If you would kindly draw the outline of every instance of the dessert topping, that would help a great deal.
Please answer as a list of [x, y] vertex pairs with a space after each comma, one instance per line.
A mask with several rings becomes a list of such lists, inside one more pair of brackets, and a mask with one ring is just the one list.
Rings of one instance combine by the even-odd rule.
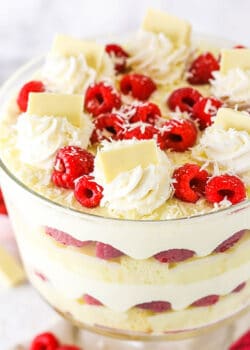
[[153, 9], [148, 9], [146, 14], [142, 25], [142, 29], [146, 31], [151, 32], [158, 34], [158, 33], [162, 33], [172, 41], [176, 46], [183, 45], [189, 45], [190, 43], [191, 25], [187, 21], [161, 11]]
[[193, 107], [199, 100], [202, 96], [199, 91], [194, 89], [190, 87], [186, 87], [182, 88], [179, 88], [173, 91], [168, 98], [167, 103], [170, 110], [174, 111], [178, 110], [182, 112], [185, 112], [192, 113], [193, 109]]
[[128, 114], [129, 118], [129, 122], [132, 123], [140, 122], [147, 123], [154, 125], [155, 125], [161, 116], [161, 112], [158, 106], [155, 104], [151, 102], [143, 102], [145, 103], [140, 103], [134, 104], [127, 106], [124, 107], [124, 112]]
[[103, 193], [103, 188], [95, 182], [93, 177], [88, 175], [84, 175], [76, 180], [75, 185], [74, 193], [75, 197], [80, 204], [85, 207], [89, 208], [93, 208], [98, 206], [103, 196], [102, 191]]
[[119, 109], [121, 105], [121, 99], [119, 95], [112, 86], [105, 82], [100, 82], [89, 86], [86, 92], [85, 99], [85, 109], [91, 114], [95, 117], [103, 113], [107, 113], [111, 112], [113, 108]]
[[239, 68], [243, 70], [250, 70], [250, 49], [240, 49], [240, 50], [236, 48], [237, 49], [226, 49], [222, 50], [221, 54], [220, 71], [221, 74], [226, 74], [231, 70], [235, 70], [233, 69]]
[[115, 248], [110, 245], [99, 242], [97, 242], [96, 245], [96, 257], [107, 260], [110, 259], [116, 258], [121, 256], [124, 255], [121, 251]]
[[156, 141], [158, 141], [159, 130], [157, 129], [152, 125], [144, 123], [142, 123], [138, 122], [140, 123], [135, 123], [128, 127], [127, 128], [124, 132], [123, 137], [123, 139], [127, 140], [131, 139], [144, 140], [150, 140], [156, 138]]
[[112, 139], [117, 140], [121, 139], [123, 136], [122, 134], [124, 129], [123, 125], [125, 120], [116, 113], [105, 113], [107, 114], [102, 114], [98, 116], [94, 119], [94, 124], [95, 128], [92, 134], [91, 138], [91, 142], [94, 143], [100, 142], [103, 140], [108, 140]]
[[124, 75], [120, 82], [120, 88], [122, 93], [126, 95], [130, 94], [135, 98], [141, 101], [143, 101], [147, 100], [156, 89], [157, 88], [155, 82], [148, 76], [140, 74], [137, 74], [133, 73], [135, 74], [130, 74]]
[[226, 130], [230, 129], [234, 129], [237, 131], [244, 131], [250, 133], [250, 116], [248, 113], [244, 112], [235, 111], [235, 110], [228, 108], [220, 108], [215, 119], [215, 126], [219, 128], [222, 128]]
[[215, 117], [219, 108], [223, 105], [221, 101], [217, 99], [212, 97], [207, 97], [209, 98], [201, 98], [193, 107], [192, 118], [196, 120], [198, 122], [200, 130], [204, 130], [206, 127], [210, 126], [213, 122], [213, 117]]
[[73, 146], [66, 146], [60, 149], [59, 149], [56, 155], [54, 166], [51, 179], [56, 186], [65, 188], [74, 189], [74, 181], [82, 175], [86, 175], [92, 172], [94, 167], [94, 156], [87, 151], [79, 147]]
[[127, 62], [127, 57], [128, 59], [129, 55], [120, 45], [114, 44], [108, 44], [107, 46], [106, 44], [105, 51], [108, 53], [112, 60], [114, 64], [115, 69], [117, 73], [121, 73], [125, 71]]
[[197, 137], [197, 131], [196, 127], [193, 122], [187, 119], [172, 119], [164, 123], [160, 131], [160, 141], [162, 149], [169, 149], [173, 151], [179, 152], [183, 152], [187, 150], [195, 144]]
[[246, 189], [244, 183], [238, 177], [227, 174], [216, 176], [212, 177], [207, 183], [205, 190], [205, 195], [207, 200], [212, 203], [218, 203], [226, 199], [233, 204], [236, 204], [242, 201], [246, 198]]
[[195, 85], [200, 84], [208, 84], [211, 78], [212, 80], [213, 76], [212, 72], [219, 70], [220, 66], [218, 61], [211, 53], [207, 52], [208, 53], [204, 53], [199, 56], [192, 62], [188, 72], [188, 82]]
[[45, 87], [42, 81], [30, 81], [23, 85], [23, 86], [19, 92], [17, 99], [17, 103], [19, 107], [22, 112], [26, 112], [28, 104], [29, 94], [32, 92], [39, 92], [41, 93], [45, 91]]
[[195, 203], [205, 192], [205, 187], [208, 180], [209, 175], [207, 171], [203, 170], [196, 164], [188, 164], [188, 163], [175, 170], [173, 176], [173, 180], [174, 178], [173, 184], [175, 191], [174, 193], [175, 197], [183, 201], [188, 202]]

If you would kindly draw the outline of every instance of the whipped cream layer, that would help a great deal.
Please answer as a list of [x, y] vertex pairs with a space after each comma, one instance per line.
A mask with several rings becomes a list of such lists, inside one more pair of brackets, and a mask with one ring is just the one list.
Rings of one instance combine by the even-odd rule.
[[138, 304], [154, 301], [166, 301], [171, 303], [173, 310], [182, 310], [189, 306], [194, 302], [199, 299], [209, 295], [226, 295], [232, 292], [236, 287], [250, 278], [250, 261], [237, 268], [228, 271], [213, 278], [188, 284], [178, 284], [150, 285], [111, 283], [80, 276], [75, 272], [54, 260], [53, 256], [45, 255], [43, 249], [39, 249], [39, 246], [34, 246], [24, 239], [21, 233], [19, 233], [19, 243], [25, 262], [28, 266], [32, 266], [35, 270], [40, 271], [46, 276], [52, 285], [66, 297], [70, 299], [80, 299], [84, 294], [88, 294], [99, 300], [106, 306], [115, 311], [124, 312]]
[[250, 102], [250, 71], [244, 71], [239, 68], [229, 70], [227, 74], [223, 74], [219, 71], [214, 71], [213, 74], [214, 79], [210, 81], [212, 86], [211, 91], [213, 95], [219, 98], [225, 99], [235, 103], [239, 102]]
[[247, 185], [250, 185], [250, 135], [245, 131], [238, 131], [234, 129], [230, 129], [226, 130], [213, 127], [205, 129], [206, 130], [199, 141], [199, 145], [192, 149], [193, 157], [203, 162], [209, 161], [219, 166], [222, 170], [239, 175], [243, 175]]
[[[109, 210], [120, 213], [124, 213], [131, 210], [135, 210], [140, 215], [150, 214], [153, 211], [161, 206], [170, 196], [172, 192], [171, 181], [171, 165], [166, 154], [157, 148], [158, 164], [150, 164], [147, 168], [143, 169], [140, 165], [129, 171], [120, 173], [114, 180], [109, 183], [106, 180], [99, 163], [99, 152], [95, 159], [95, 164], [94, 175], [98, 183], [104, 188], [101, 206], [107, 206]], [[132, 141], [114, 142], [105, 142], [102, 149], [103, 151], [119, 148], [121, 145], [132, 144], [137, 141]]]
[[22, 162], [39, 168], [48, 169], [52, 167], [55, 155], [58, 149], [67, 145], [73, 145], [85, 148], [88, 146], [90, 137], [93, 129], [92, 123], [87, 115], [82, 114], [81, 121], [81, 127], [78, 128], [74, 126], [64, 117], [42, 116], [30, 115], [24, 113], [19, 116], [15, 127], [17, 132], [17, 139], [16, 146], [20, 153], [19, 157]]
[[128, 66], [132, 67], [135, 72], [148, 75], [159, 85], [172, 84], [182, 78], [187, 60], [190, 53], [189, 49], [184, 45], [175, 48], [172, 43], [163, 33], [155, 34], [151, 32], [140, 31], [137, 35], [130, 40], [127, 45], [127, 49], [130, 55], [127, 61]]
[[89, 85], [95, 81], [96, 75], [96, 71], [87, 65], [86, 58], [82, 55], [66, 57], [59, 55], [49, 54], [46, 59], [45, 63], [41, 71], [41, 77], [44, 81], [48, 90], [55, 92], [60, 92], [72, 94], [73, 93], [79, 94], [84, 93], [86, 89]]

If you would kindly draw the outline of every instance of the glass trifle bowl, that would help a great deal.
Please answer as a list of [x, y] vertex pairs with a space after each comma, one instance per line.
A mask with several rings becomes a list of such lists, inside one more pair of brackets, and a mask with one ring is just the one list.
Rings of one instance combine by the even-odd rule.
[[[77, 327], [116, 338], [146, 341], [163, 341], [184, 339], [190, 337], [198, 337], [205, 331], [222, 326], [248, 308], [250, 301], [250, 200], [216, 211], [182, 218], [163, 220], [144, 220], [122, 219], [96, 215], [67, 207], [36, 192], [23, 183], [2, 159], [0, 165], [0, 181], [24, 265], [30, 282], [53, 308]], [[12, 100], [19, 87], [38, 71], [44, 62], [44, 58], [39, 58], [25, 66], [3, 86], [0, 96], [3, 117], [6, 112], [6, 102]], [[104, 245], [118, 251], [117, 255], [107, 259], [102, 259], [96, 256], [96, 249], [102, 249]], [[197, 41], [211, 42], [211, 46], [231, 46], [231, 42], [204, 36], [198, 36]], [[171, 255], [186, 254], [186, 259], [164, 260], [154, 258], [163, 252], [167, 252]], [[14, 105], [12, 113], [14, 119], [17, 113]]]

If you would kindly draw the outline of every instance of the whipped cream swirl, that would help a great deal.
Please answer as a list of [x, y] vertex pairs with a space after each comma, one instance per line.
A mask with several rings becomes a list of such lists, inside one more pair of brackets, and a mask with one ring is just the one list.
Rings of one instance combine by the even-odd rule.
[[54, 92], [67, 93], [71, 94], [75, 93], [79, 94], [84, 93], [86, 89], [89, 85], [95, 81], [96, 75], [96, 71], [87, 65], [86, 58], [82, 55], [66, 57], [59, 55], [49, 54], [46, 60], [41, 72], [42, 78], [46, 84], [48, 89]]
[[24, 113], [19, 116], [16, 126], [17, 134], [17, 141], [16, 146], [20, 153], [20, 160], [24, 163], [44, 169], [50, 169], [53, 165], [55, 153], [61, 147], [68, 145], [73, 145], [85, 148], [88, 146], [89, 141], [93, 128], [92, 123], [86, 115], [82, 115], [81, 125], [80, 129], [76, 127], [69, 122], [66, 117], [61, 117], [29, 115]]
[[[120, 174], [111, 182], [107, 183], [101, 168], [98, 164], [98, 152], [95, 161], [95, 166], [94, 175], [98, 183], [104, 187], [103, 198], [101, 202], [101, 206], [106, 206], [112, 211], [122, 214], [129, 211], [134, 211], [141, 216], [151, 214], [155, 209], [160, 207], [171, 195], [172, 191], [171, 180], [172, 171], [170, 162], [165, 153], [158, 148], [158, 157], [159, 161], [157, 165], [151, 164], [146, 168], [144, 170], [140, 165], [131, 170]], [[103, 143], [103, 150], [113, 149], [123, 143], [128, 143], [139, 142], [128, 140], [130, 141], [106, 142]]]
[[127, 50], [131, 57], [127, 59], [127, 63], [131, 68], [138, 73], [149, 75], [157, 84], [172, 84], [181, 78], [184, 72], [186, 63], [189, 56], [189, 51], [185, 45], [175, 48], [169, 39], [163, 33], [155, 34], [150, 32], [140, 31], [135, 38], [131, 39], [127, 46]]
[[201, 161], [208, 161], [212, 163], [216, 163], [222, 171], [226, 171], [243, 176], [245, 181], [250, 185], [250, 135], [245, 131], [238, 131], [234, 129], [230, 129], [226, 130], [222, 129], [216, 129], [215, 127], [207, 128], [200, 140], [199, 145], [193, 148], [192, 153], [195, 158]]
[[244, 71], [239, 68], [229, 70], [227, 74], [223, 74], [219, 71], [212, 72], [214, 79], [211, 80], [212, 92], [216, 97], [220, 98], [234, 102], [250, 102], [250, 71]]

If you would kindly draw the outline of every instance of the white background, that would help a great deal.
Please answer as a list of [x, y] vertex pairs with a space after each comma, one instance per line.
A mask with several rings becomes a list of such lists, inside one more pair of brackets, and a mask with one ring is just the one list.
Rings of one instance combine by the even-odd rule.
[[250, 44], [250, 0], [0, 0], [0, 82], [4, 79], [20, 65], [28, 59], [46, 51], [50, 46], [54, 33], [70, 33], [77, 36], [90, 36], [108, 33], [119, 33], [137, 28], [147, 7], [161, 8], [185, 18], [191, 22], [196, 31], [216, 34], [220, 36], [235, 39], [238, 43]]

